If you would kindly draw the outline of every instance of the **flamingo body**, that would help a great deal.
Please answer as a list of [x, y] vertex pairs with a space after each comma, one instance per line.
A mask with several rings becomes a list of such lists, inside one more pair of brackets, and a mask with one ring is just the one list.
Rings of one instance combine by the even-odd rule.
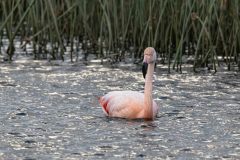
[[[100, 96], [99, 102], [101, 105], [103, 110], [106, 115], [106, 116], [115, 117], [125, 118], [129, 119], [144, 118], [148, 118], [144, 111], [144, 94], [139, 92], [133, 91], [112, 91], [105, 95], [101, 97]], [[156, 116], [159, 109], [155, 101], [153, 99], [153, 113], [154, 117]]]
[[117, 117], [131, 119], [136, 119], [141, 118], [148, 119], [152, 119], [156, 116], [159, 109], [156, 103], [152, 98], [152, 91], [153, 87], [152, 84], [153, 78], [152, 80], [153, 75], [156, 58], [156, 53], [154, 49], [155, 48], [149, 47], [145, 49], [144, 54], [144, 58], [143, 63], [144, 65], [143, 70], [147, 70], [143, 72], [144, 74], [145, 82], [144, 93], [142, 93], [134, 91], [113, 91], [99, 98], [99, 102], [102, 107], [103, 110], [106, 115], [112, 117]]

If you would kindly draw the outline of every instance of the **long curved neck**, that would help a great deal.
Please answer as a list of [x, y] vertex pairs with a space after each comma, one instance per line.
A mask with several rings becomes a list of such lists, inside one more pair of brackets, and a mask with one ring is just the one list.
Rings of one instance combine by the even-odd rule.
[[144, 96], [145, 110], [145, 115], [147, 119], [153, 119], [153, 109], [152, 92], [153, 88], [152, 84], [153, 80], [154, 64], [156, 63], [150, 63], [152, 64], [148, 64], [147, 74], [145, 80]]

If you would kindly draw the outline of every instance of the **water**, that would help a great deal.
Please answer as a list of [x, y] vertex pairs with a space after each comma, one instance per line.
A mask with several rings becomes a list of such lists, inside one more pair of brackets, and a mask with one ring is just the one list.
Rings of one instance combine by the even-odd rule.
[[159, 116], [152, 122], [140, 120], [129, 120], [105, 117], [97, 101], [97, 97], [113, 90], [131, 90], [142, 91], [144, 83], [139, 66], [130, 66], [119, 68], [106, 67], [99, 65], [90, 65], [63, 63], [51, 63], [44, 61], [27, 61], [19, 60], [11, 64], [5, 63], [0, 63], [0, 159], [101, 159], [240, 159], [240, 77], [239, 73], [221, 71], [214, 75], [209, 73], [195, 74], [189, 72], [181, 74], [175, 73], [168, 75], [163, 67], [159, 67], [156, 73], [156, 79], [154, 83], [154, 97], [160, 108]]

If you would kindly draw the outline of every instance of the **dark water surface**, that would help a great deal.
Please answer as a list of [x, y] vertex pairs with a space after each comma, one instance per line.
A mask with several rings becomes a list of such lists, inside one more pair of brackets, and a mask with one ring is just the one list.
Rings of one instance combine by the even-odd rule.
[[99, 65], [67, 64], [51, 64], [47, 62], [35, 61], [17, 61], [10, 64], [0, 63], [0, 159], [240, 159], [240, 73], [219, 71], [214, 75], [209, 73], [201, 74], [186, 73], [169, 75], [161, 68], [157, 70], [154, 86], [154, 97], [160, 107], [160, 113], [154, 122], [146, 122], [142, 120], [129, 120], [109, 118], [105, 117], [97, 101], [97, 97], [113, 90], [131, 90], [142, 91], [144, 83], [139, 67], [126, 67], [129, 69], [110, 68]]

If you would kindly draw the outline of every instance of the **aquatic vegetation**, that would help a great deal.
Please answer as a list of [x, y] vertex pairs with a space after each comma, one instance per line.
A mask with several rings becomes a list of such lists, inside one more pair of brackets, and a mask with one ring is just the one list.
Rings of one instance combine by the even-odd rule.
[[43, 59], [47, 57], [64, 60], [66, 49], [69, 46], [70, 58], [72, 62], [78, 60], [80, 50], [85, 55], [84, 60], [90, 54], [94, 54], [99, 58], [110, 58], [112, 62], [123, 61], [126, 56], [130, 56], [134, 62], [142, 57], [143, 49], [149, 46], [156, 48], [160, 61], [167, 64], [171, 68], [181, 71], [182, 64], [187, 63], [191, 63], [195, 72], [197, 67], [207, 67], [216, 71], [218, 66], [222, 63], [227, 65], [229, 70], [237, 66], [240, 70], [240, 36], [239, 32], [240, 20], [240, 1], [236, 0], [214, 0], [210, 1], [190, 0], [133, 0], [129, 1], [119, 0], [46, 0], [42, 1], [32, 0], [25, 1], [17, 0], [1, 0], [0, 5], [0, 43], [4, 38], [9, 41], [7, 50], [8, 60], [12, 60], [15, 50], [14, 40], [20, 39], [23, 49], [29, 42], [33, 47], [33, 54], [35, 59]]

